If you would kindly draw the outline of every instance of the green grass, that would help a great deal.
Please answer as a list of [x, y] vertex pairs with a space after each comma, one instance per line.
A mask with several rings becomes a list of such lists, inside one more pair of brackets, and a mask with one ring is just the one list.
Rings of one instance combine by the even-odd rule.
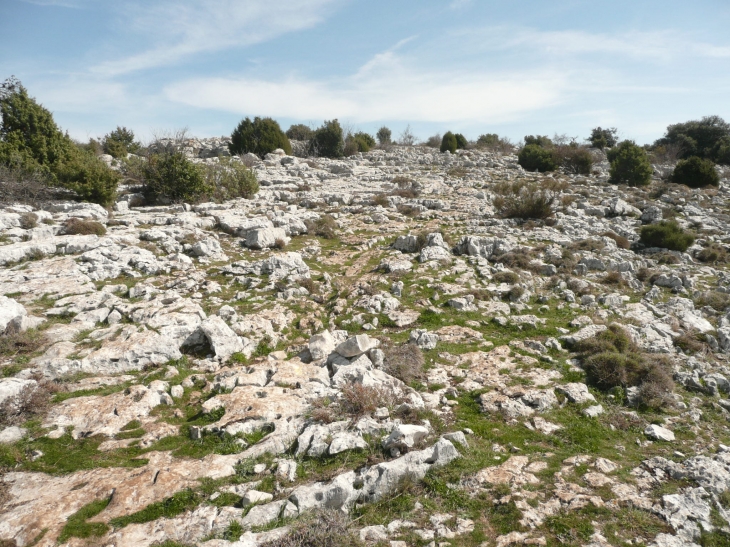
[[99, 522], [88, 523], [87, 520], [94, 517], [106, 508], [110, 501], [111, 497], [104, 499], [95, 501], [86, 505], [69, 517], [60, 534], [57, 541], [61, 543], [65, 542], [74, 537], [81, 538], [99, 537], [105, 534], [109, 528], [107, 524]]
[[191, 489], [185, 489], [162, 501], [151, 504], [139, 511], [132, 514], [114, 518], [109, 521], [110, 525], [117, 529], [122, 528], [130, 524], [139, 524], [153, 521], [162, 518], [169, 518], [174, 517], [198, 506], [202, 502], [202, 497], [200, 493]]

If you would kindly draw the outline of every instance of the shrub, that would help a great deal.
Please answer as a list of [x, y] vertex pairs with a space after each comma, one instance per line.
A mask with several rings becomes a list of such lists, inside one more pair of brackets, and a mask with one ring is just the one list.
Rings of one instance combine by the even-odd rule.
[[384, 386], [367, 386], [360, 383], [352, 383], [343, 387], [341, 391], [343, 397], [337, 402], [338, 410], [351, 418], [358, 418], [366, 414], [373, 414], [378, 407], [394, 407], [397, 403], [398, 399], [392, 391]]
[[717, 291], [703, 291], [693, 299], [695, 304], [698, 308], [708, 306], [719, 312], [724, 312], [730, 305], [730, 296], [729, 294]]
[[421, 350], [416, 344], [408, 343], [397, 346], [384, 346], [383, 350], [385, 355], [384, 360], [383, 370], [390, 375], [395, 377], [408, 384], [423, 377], [425, 360]]
[[536, 135], [538, 136], [528, 135], [524, 137], [525, 146], [530, 145], [536, 145], [545, 148], [551, 147], [553, 144], [552, 140], [546, 136]]
[[600, 127], [592, 129], [589, 139], [588, 139], [592, 147], [597, 148], [601, 150], [614, 147], [617, 143], [617, 128], [608, 128], [604, 129]]
[[336, 239], [336, 230], [338, 227], [335, 219], [330, 215], [326, 214], [313, 221], [305, 221], [309, 232], [319, 237], [326, 239]]
[[434, 135], [430, 137], [429, 137], [425, 143], [425, 145], [431, 148], [440, 148], [442, 140], [442, 136], [438, 133]]
[[643, 226], [640, 235], [640, 243], [648, 247], [659, 247], [677, 251], [684, 252], [694, 243], [695, 237], [693, 234], [686, 232], [674, 221], [663, 221], [659, 223]]
[[384, 126], [377, 131], [376, 135], [379, 145], [386, 145], [391, 144], [392, 134], [390, 129]]
[[240, 122], [231, 135], [232, 140], [229, 144], [229, 150], [231, 154], [236, 155], [247, 153], [252, 153], [257, 155], [261, 158], [279, 148], [283, 149], [287, 155], [291, 155], [291, 144], [277, 122], [271, 118], [265, 118], [255, 117], [252, 122], [248, 117]]
[[492, 280], [497, 283], [515, 284], [519, 281], [519, 277], [515, 272], [505, 270], [496, 273], [492, 276]]
[[593, 164], [593, 158], [589, 151], [584, 148], [577, 146], [557, 146], [553, 151], [556, 165], [561, 166], [567, 174], [575, 174], [590, 175]]
[[413, 133], [409, 125], [407, 125], [405, 129], [401, 132], [399, 139], [399, 143], [404, 146], [413, 146], [416, 142], [416, 137]]
[[71, 190], [77, 194], [79, 198], [106, 206], [112, 204], [116, 197], [117, 186], [121, 177], [116, 171], [112, 170], [102, 161], [91, 152], [72, 145], [73, 149], [64, 159], [56, 164], [53, 169], [60, 185]]
[[505, 153], [512, 151], [514, 147], [512, 143], [506, 138], [501, 138], [496, 134], [485, 134], [478, 137], [476, 144], [477, 148], [484, 148]]
[[613, 232], [609, 231], [601, 234], [602, 236], [607, 237], [613, 239], [616, 243], [617, 247], [624, 249], [630, 249], [631, 243], [628, 239], [619, 235]]
[[464, 135], [460, 133], [458, 133], [454, 135], [456, 139], [456, 145], [457, 149], [466, 149], [468, 146], [468, 141]]
[[542, 172], [553, 171], [557, 168], [554, 155], [548, 150], [536, 144], [526, 144], [518, 154], [518, 162], [526, 171], [537, 171]]
[[21, 228], [27, 230], [31, 229], [36, 227], [38, 222], [38, 217], [35, 213], [27, 212], [20, 215], [19, 222]]
[[719, 186], [719, 175], [715, 169], [715, 165], [711, 160], [703, 159], [697, 156], [694, 156], [678, 162], [671, 176], [671, 181], [678, 184], [682, 184], [694, 188], [701, 188], [707, 186]]
[[53, 192], [49, 185], [47, 177], [40, 171], [31, 171], [18, 167], [12, 168], [0, 164], [0, 202], [29, 204], [34, 206], [53, 197]]
[[44, 380], [40, 380], [38, 384], [26, 386], [15, 395], [4, 400], [0, 406], [0, 425], [9, 426], [22, 424], [32, 418], [44, 415], [50, 405], [50, 399], [53, 394], [59, 391], [59, 386], [51, 381]]
[[116, 129], [105, 136], [102, 141], [102, 146], [104, 153], [111, 155], [116, 158], [126, 158], [128, 153], [137, 153], [141, 147], [139, 143], [134, 141], [134, 132], [124, 127], [117, 126]]
[[289, 139], [302, 141], [306, 141], [310, 140], [313, 136], [314, 132], [311, 128], [303, 124], [294, 124], [286, 131], [286, 135]]
[[730, 125], [718, 116], [708, 116], [701, 119], [675, 124], [668, 126], [665, 136], [655, 142], [655, 146], [666, 145], [678, 145], [681, 150], [680, 154], [682, 158], [688, 158], [692, 156], [713, 160], [720, 163], [725, 163], [724, 158], [720, 158], [723, 154], [723, 147], [730, 145]]
[[333, 158], [339, 158], [343, 156], [344, 147], [343, 136], [343, 131], [337, 119], [329, 121], [325, 121], [323, 125], [316, 130], [310, 142], [310, 155]]
[[343, 512], [336, 510], [316, 510], [294, 522], [285, 536], [264, 543], [261, 547], [361, 547], [365, 545], [349, 531], [349, 519]]
[[181, 152], [168, 149], [161, 153], [153, 154], [148, 157], [143, 169], [144, 184], [143, 193], [148, 201], [168, 200], [173, 203], [180, 202], [194, 202], [210, 192], [211, 188], [206, 185], [202, 170], [199, 166], [193, 163]]
[[554, 212], [553, 207], [559, 192], [565, 188], [565, 184], [551, 180], [540, 183], [529, 181], [520, 180], [512, 182], [503, 182], [495, 186], [494, 191], [497, 195], [492, 202], [500, 215], [506, 218], [539, 219], [544, 219], [552, 216]]
[[251, 199], [259, 190], [259, 185], [254, 172], [238, 161], [232, 161], [227, 158], [222, 158], [217, 164], [205, 165], [205, 184], [209, 191], [213, 200], [220, 202], [241, 197]]
[[610, 162], [610, 178], [609, 182], [613, 184], [626, 184], [629, 186], [644, 186], [650, 183], [653, 170], [645, 150], [637, 145], [632, 141], [627, 140], [622, 142], [617, 146], [608, 151], [607, 155]]
[[77, 218], [69, 218], [64, 224], [61, 232], [65, 235], [93, 235], [102, 236], [106, 234], [106, 229], [103, 224], [93, 220], [85, 220]]
[[375, 145], [375, 141], [371, 135], [363, 132], [359, 132], [347, 136], [345, 141], [344, 154], [347, 157], [359, 152], [366, 153]]
[[448, 151], [454, 154], [457, 148], [457, 141], [456, 137], [453, 133], [449, 131], [443, 135], [442, 142], [441, 140], [440, 150], [442, 153]]
[[728, 254], [724, 247], [715, 243], [711, 243], [701, 250], [695, 257], [702, 262], [711, 263], [726, 262]]

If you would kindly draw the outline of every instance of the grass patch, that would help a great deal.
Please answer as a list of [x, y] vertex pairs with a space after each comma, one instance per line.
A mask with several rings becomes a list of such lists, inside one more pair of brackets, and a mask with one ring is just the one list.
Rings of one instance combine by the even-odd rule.
[[72, 538], [82, 538], [99, 537], [105, 534], [109, 530], [109, 526], [105, 523], [97, 522], [89, 523], [87, 520], [96, 516], [107, 507], [112, 497], [95, 501], [86, 505], [69, 517], [59, 536], [57, 541], [61, 543], [65, 542]]

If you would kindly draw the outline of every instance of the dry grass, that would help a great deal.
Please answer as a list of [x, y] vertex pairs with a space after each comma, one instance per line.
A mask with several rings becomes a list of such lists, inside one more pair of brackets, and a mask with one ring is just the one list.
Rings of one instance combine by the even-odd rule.
[[29, 355], [39, 350], [46, 342], [46, 337], [42, 332], [35, 329], [29, 329], [23, 332], [4, 333], [0, 335], [0, 356], [10, 358], [14, 358], [21, 355]]
[[417, 345], [408, 343], [397, 346], [389, 345], [384, 345], [383, 349], [385, 356], [383, 370], [387, 373], [399, 379], [407, 384], [419, 379], [423, 378], [425, 359], [421, 350]]
[[335, 239], [338, 226], [335, 219], [330, 214], [326, 214], [313, 221], [306, 221], [305, 223], [307, 226], [309, 233], [325, 239]]
[[554, 206], [558, 200], [560, 192], [566, 190], [568, 185], [564, 182], [552, 179], [544, 179], [539, 182], [525, 181], [502, 182], [495, 185], [494, 190], [496, 196], [493, 201], [494, 206], [502, 217], [507, 218], [536, 219], [546, 219], [554, 215]]
[[39, 378], [37, 386], [26, 386], [15, 396], [5, 400], [0, 406], [0, 424], [7, 426], [20, 425], [24, 423], [28, 420], [38, 416], [43, 416], [49, 408], [51, 396], [60, 390], [59, 386], [52, 382]]
[[340, 511], [332, 510], [318, 510], [304, 516], [291, 525], [290, 532], [283, 538], [264, 543], [261, 547], [363, 547], [364, 545], [350, 530], [351, 523], [348, 517]]
[[614, 232], [609, 231], [601, 234], [602, 236], [610, 238], [614, 240], [619, 248], [624, 249], [630, 249], [631, 243], [628, 239], [624, 237], [614, 233]]
[[402, 402], [402, 398], [389, 389], [384, 387], [365, 386], [356, 382], [343, 387], [341, 391], [341, 397], [335, 401], [327, 397], [317, 399], [311, 402], [312, 410], [309, 415], [313, 420], [325, 423], [330, 423], [346, 419], [356, 420], [365, 415], [374, 413], [376, 409], [383, 407], [393, 409]]
[[30, 212], [26, 212], [21, 215], [19, 219], [20, 228], [28, 230], [36, 227], [38, 223], [38, 216], [34, 213]]
[[77, 218], [72, 218], [67, 220], [61, 232], [65, 235], [93, 235], [102, 236], [106, 234], [106, 228], [99, 222], [91, 220], [85, 220]]

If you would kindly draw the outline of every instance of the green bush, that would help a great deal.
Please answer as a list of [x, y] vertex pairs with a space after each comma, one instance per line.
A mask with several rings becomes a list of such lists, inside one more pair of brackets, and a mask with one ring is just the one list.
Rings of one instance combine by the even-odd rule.
[[614, 147], [617, 143], [617, 128], [608, 128], [604, 129], [600, 127], [597, 127], [592, 130], [589, 140], [592, 147], [597, 148], [601, 150]]
[[124, 127], [117, 126], [115, 130], [106, 135], [103, 139], [102, 146], [104, 153], [111, 155], [115, 158], [126, 158], [128, 153], [137, 153], [141, 147], [139, 143], [134, 141], [134, 132]]
[[359, 152], [365, 153], [375, 146], [375, 139], [370, 135], [364, 132], [358, 132], [348, 136], [345, 142], [344, 155], [349, 156]]
[[291, 155], [291, 144], [277, 122], [271, 118], [265, 118], [255, 117], [252, 122], [248, 117], [240, 122], [231, 135], [232, 140], [229, 144], [229, 150], [231, 154], [236, 155], [252, 153], [263, 159], [267, 154], [279, 148], [283, 149], [287, 155]]
[[113, 201], [120, 175], [110, 169], [89, 150], [85, 150], [77, 145], [57, 127], [50, 112], [32, 98], [18, 80], [11, 78], [0, 85], [0, 112], [2, 119], [0, 130], [0, 165], [41, 175], [51, 185], [64, 187], [75, 192], [80, 199], [107, 205]]
[[609, 182], [613, 184], [626, 184], [629, 186], [644, 186], [650, 183], [653, 170], [645, 150], [637, 145], [632, 141], [627, 140], [622, 142], [617, 146], [608, 151], [607, 155], [610, 162], [610, 178]]
[[590, 175], [593, 164], [593, 158], [590, 152], [584, 148], [576, 145], [557, 146], [553, 150], [553, 156], [556, 164], [562, 167], [566, 173], [573, 174], [577, 174]]
[[537, 171], [541, 172], [554, 171], [557, 167], [554, 155], [550, 150], [546, 149], [539, 145], [535, 144], [526, 144], [518, 154], [518, 162], [526, 171]]
[[453, 154], [457, 148], [457, 141], [456, 137], [452, 132], [448, 131], [443, 135], [441, 143], [440, 150], [442, 153], [448, 151]]
[[339, 158], [343, 156], [344, 150], [343, 131], [337, 119], [329, 121], [325, 121], [322, 126], [316, 130], [313, 137], [310, 141], [310, 151], [311, 155], [315, 156], [333, 158]]
[[537, 136], [530, 135], [524, 136], [525, 145], [535, 145], [540, 146], [544, 148], [550, 148], [553, 144], [552, 140], [546, 136], [536, 135]]
[[695, 237], [693, 234], [686, 232], [674, 221], [663, 221], [659, 223], [647, 225], [641, 228], [640, 238], [639, 242], [648, 247], [659, 247], [677, 251], [684, 252], [694, 243]]
[[153, 202], [160, 200], [166, 200], [174, 203], [179, 202], [195, 202], [212, 190], [205, 182], [202, 170], [199, 166], [193, 163], [181, 152], [169, 149], [161, 153], [150, 155], [142, 168], [144, 184], [143, 192], [147, 200]]
[[458, 133], [454, 135], [456, 139], [457, 149], [466, 149], [468, 146], [468, 141], [464, 135], [460, 133]]
[[289, 139], [303, 141], [307, 141], [311, 139], [314, 133], [312, 129], [307, 126], [303, 124], [294, 124], [286, 131], [286, 135]]
[[715, 164], [710, 160], [704, 159], [694, 156], [678, 162], [671, 176], [671, 181], [678, 184], [683, 184], [692, 188], [701, 188], [707, 186], [719, 186], [719, 176], [715, 169]]
[[391, 144], [392, 140], [392, 134], [391, 130], [387, 127], [383, 126], [378, 131], [376, 134], [376, 137], [380, 145], [386, 145]]
[[218, 163], [204, 166], [205, 178], [205, 183], [210, 193], [210, 198], [219, 202], [242, 197], [250, 200], [259, 190], [259, 184], [254, 173], [242, 163], [223, 157]]
[[680, 157], [685, 158], [696, 156], [706, 159], [710, 159], [719, 163], [728, 163], [723, 151], [726, 147], [730, 147], [730, 125], [718, 116], [706, 116], [701, 119], [675, 124], [668, 126], [665, 136], [655, 142], [655, 146], [672, 144], [681, 146]]

